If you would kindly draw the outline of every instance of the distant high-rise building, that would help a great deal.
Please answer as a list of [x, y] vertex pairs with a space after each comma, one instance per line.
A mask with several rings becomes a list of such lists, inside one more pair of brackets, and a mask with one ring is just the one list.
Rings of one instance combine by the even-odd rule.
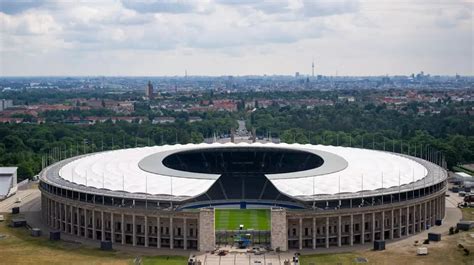
[[4, 99], [0, 99], [0, 111], [2, 111], [11, 107], [13, 107], [13, 100]]
[[314, 60], [313, 58], [312, 65], [312, 76], [314, 79]]
[[300, 75], [300, 73], [299, 72], [295, 72], [295, 76], [297, 79]]
[[153, 99], [153, 86], [151, 82], [152, 81], [149, 81], [146, 88], [145, 93], [146, 91], [146, 97], [149, 99]]

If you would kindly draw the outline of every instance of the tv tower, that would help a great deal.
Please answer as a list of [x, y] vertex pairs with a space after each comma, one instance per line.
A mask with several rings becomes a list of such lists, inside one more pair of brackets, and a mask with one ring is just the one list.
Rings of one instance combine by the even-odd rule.
[[314, 65], [315, 67], [314, 63], [314, 59], [313, 57], [312, 64], [312, 76], [314, 79]]

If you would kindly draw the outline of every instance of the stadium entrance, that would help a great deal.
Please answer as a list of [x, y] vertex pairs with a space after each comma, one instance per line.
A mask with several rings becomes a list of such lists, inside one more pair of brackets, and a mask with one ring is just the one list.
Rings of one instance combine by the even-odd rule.
[[216, 244], [219, 245], [231, 246], [239, 248], [245, 248], [256, 245], [270, 245], [271, 241], [270, 232], [270, 210], [264, 209], [215, 209], [215, 216]]

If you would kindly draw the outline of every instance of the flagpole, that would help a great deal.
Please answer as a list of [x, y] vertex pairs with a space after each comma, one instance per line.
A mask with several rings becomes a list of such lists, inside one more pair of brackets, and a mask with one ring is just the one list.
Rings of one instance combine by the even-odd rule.
[[382, 200], [381, 204], [383, 205], [383, 198], [384, 200], [383, 195], [384, 197], [383, 190], [383, 185], [384, 181], [383, 183], [384, 174], [383, 176], [383, 172], [382, 170], [381, 178], [382, 184], [381, 182], [382, 186], [381, 188], [382, 188], [381, 192], [382, 196]]
[[312, 185], [313, 193], [312, 198], [313, 196], [313, 209], [315, 209], [315, 178], [313, 175], [312, 180], [313, 184]]
[[148, 209], [147, 204], [147, 200], [148, 190], [147, 186], [148, 182], [148, 176], [146, 173], [145, 178], [146, 176], [145, 183], [145, 187], [146, 185], [145, 190], [145, 202], [146, 202], [145, 206], [147, 206], [144, 208]]
[[363, 183], [364, 176], [362, 172], [361, 179], [361, 191], [362, 195], [361, 193], [362, 197], [362, 207], [364, 204], [364, 195], [363, 190], [364, 192]]
[[340, 174], [338, 177], [338, 196], [339, 200], [338, 205], [339, 203], [338, 207], [339, 209], [341, 205], [340, 192], [341, 192], [340, 189], [340, 184], [341, 186], [340, 179]]
[[400, 169], [399, 167], [398, 174], [398, 183], [399, 195], [398, 193], [399, 197], [399, 203], [401, 200], [401, 186], [400, 182], [401, 184], [400, 176], [401, 178], [400, 173]]

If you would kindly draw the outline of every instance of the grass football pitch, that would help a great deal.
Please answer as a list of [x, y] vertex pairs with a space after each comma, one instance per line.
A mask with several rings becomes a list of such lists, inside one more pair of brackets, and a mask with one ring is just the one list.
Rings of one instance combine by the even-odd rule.
[[250, 229], [257, 230], [270, 230], [270, 211], [266, 209], [215, 209], [215, 230], [239, 230], [239, 225], [243, 224], [246, 230]]

